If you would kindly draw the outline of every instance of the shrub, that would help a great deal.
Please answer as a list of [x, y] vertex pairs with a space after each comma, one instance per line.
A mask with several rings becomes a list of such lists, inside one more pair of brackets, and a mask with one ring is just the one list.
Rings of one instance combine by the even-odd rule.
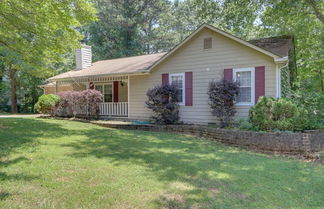
[[56, 110], [55, 113], [58, 116], [68, 116], [66, 117], [76, 116], [77, 112], [80, 112], [85, 113], [86, 116], [91, 117], [97, 117], [99, 112], [99, 103], [103, 101], [102, 99], [102, 95], [99, 91], [95, 90], [87, 89], [89, 90], [79, 91], [69, 91], [61, 92], [59, 93], [60, 99], [60, 101]]
[[253, 124], [251, 123], [247, 120], [243, 119], [239, 119], [237, 122], [237, 127], [241, 130], [254, 130]]
[[320, 92], [308, 91], [303, 90], [299, 90], [294, 92], [293, 91], [291, 98], [292, 102], [296, 103], [297, 105], [306, 109], [308, 114], [307, 113], [307, 118], [305, 118], [308, 122], [308, 129], [313, 129], [324, 128], [324, 93]]
[[260, 97], [258, 102], [255, 106], [250, 109], [249, 114], [249, 120], [257, 130], [270, 131], [276, 130], [301, 131], [307, 129], [307, 120], [305, 120], [307, 115], [307, 111], [303, 108], [298, 106], [291, 101], [284, 98], [276, 99], [269, 97]]
[[212, 110], [212, 114], [217, 117], [220, 121], [221, 128], [229, 126], [233, 124], [233, 116], [234, 116], [236, 112], [234, 106], [235, 97], [238, 95], [239, 91], [239, 84], [236, 82], [228, 81], [224, 79], [223, 80], [216, 82], [215, 81], [211, 82], [210, 82], [208, 91], [209, 99], [210, 100], [209, 104]]
[[52, 94], [46, 94], [48, 95], [43, 95], [39, 97], [38, 101], [35, 105], [34, 107], [36, 111], [40, 113], [53, 115], [55, 109], [59, 102], [60, 98], [59, 96]]
[[180, 118], [179, 117], [179, 112], [178, 95], [178, 90], [175, 86], [169, 85], [160, 85], [148, 90], [147, 93], [148, 100], [146, 102], [147, 107], [153, 111], [153, 114], [152, 119], [153, 119], [155, 123], [162, 124], [174, 124], [179, 123]]

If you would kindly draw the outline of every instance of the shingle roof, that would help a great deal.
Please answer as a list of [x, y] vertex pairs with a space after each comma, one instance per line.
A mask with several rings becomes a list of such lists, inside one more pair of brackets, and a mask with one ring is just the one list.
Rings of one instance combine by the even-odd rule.
[[253, 40], [248, 41], [252, 44], [271, 52], [275, 54], [279, 55], [283, 57], [288, 56], [289, 51], [293, 46], [293, 37], [291, 36], [280, 36], [276, 37], [272, 37]]
[[98, 61], [93, 63], [91, 67], [81, 70], [77, 70], [66, 72], [50, 78], [47, 80], [54, 80], [58, 79], [71, 78], [91, 76], [105, 75], [116, 74], [128, 74], [145, 72], [146, 68], [147, 69], [163, 56], [166, 53], [156, 53], [158, 54], [153, 54], [138, 56], [114, 59]]
[[[62, 79], [82, 77], [95, 76], [126, 74], [130, 74], [148, 72], [153, 68], [165, 58], [171, 54], [178, 47], [176, 47], [167, 53], [161, 53], [138, 56], [106, 60], [104, 60], [93, 63], [91, 67], [81, 70], [71, 71], [57, 75], [48, 79], [50, 81]], [[237, 41], [241, 42], [254, 48], [257, 50], [275, 57], [284, 57], [288, 56], [288, 52], [293, 46], [292, 36], [283, 36], [266, 38], [255, 40], [248, 41], [248, 42], [233, 36], [212, 26], [204, 24], [192, 34], [185, 39], [179, 46], [184, 43], [186, 39], [190, 39], [195, 33], [205, 27], [223, 34]]]

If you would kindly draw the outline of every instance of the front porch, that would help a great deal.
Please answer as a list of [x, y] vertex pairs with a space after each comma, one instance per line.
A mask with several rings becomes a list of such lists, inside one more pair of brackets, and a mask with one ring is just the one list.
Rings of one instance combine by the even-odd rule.
[[[117, 118], [119, 117], [124, 118], [128, 118], [129, 108], [129, 76], [106, 76], [104, 77], [96, 77], [78, 78], [62, 80], [56, 82], [55, 89], [55, 94], [64, 91], [80, 91], [88, 89], [95, 89], [101, 92], [103, 96], [103, 102], [99, 104], [99, 116], [103, 118]], [[80, 108], [77, 114], [82, 115], [87, 114], [84, 112], [84, 108]]]

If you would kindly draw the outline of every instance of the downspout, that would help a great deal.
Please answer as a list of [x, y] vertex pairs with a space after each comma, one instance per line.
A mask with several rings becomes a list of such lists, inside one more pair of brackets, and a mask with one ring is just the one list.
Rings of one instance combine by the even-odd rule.
[[[282, 58], [276, 59], [274, 60], [276, 65], [276, 98], [280, 98], [281, 96], [281, 69], [287, 66], [288, 66], [289, 61], [287, 56]], [[285, 64], [284, 65], [280, 67], [279, 65], [281, 64]]]

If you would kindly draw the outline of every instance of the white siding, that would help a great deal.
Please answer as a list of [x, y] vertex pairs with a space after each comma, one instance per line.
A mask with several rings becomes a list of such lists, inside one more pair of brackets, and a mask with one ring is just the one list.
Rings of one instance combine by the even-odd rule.
[[85, 45], [80, 49], [76, 49], [75, 52], [76, 66], [76, 70], [79, 70], [87, 68], [91, 66], [92, 62], [92, 55], [91, 46], [87, 46]]
[[[225, 68], [240, 68], [260, 66], [265, 66], [265, 92], [266, 96], [276, 97], [275, 68], [275, 64], [272, 58], [216, 33], [206, 29], [200, 32], [171, 56], [154, 69], [151, 75], [130, 76], [130, 118], [146, 119], [150, 117], [150, 112], [145, 106], [145, 102], [147, 98], [146, 94], [147, 90], [155, 85], [161, 84], [161, 73], [170, 73], [193, 72], [193, 106], [180, 106], [180, 112], [181, 120], [187, 123], [203, 123], [216, 122], [216, 118], [211, 114], [211, 110], [208, 104], [208, 100], [207, 91], [209, 82], [214, 79], [219, 80], [223, 78], [223, 73]], [[237, 106], [237, 117], [247, 117], [249, 108], [248, 106]], [[213, 37], [213, 48], [204, 50], [203, 47], [203, 40], [208, 37]]]

